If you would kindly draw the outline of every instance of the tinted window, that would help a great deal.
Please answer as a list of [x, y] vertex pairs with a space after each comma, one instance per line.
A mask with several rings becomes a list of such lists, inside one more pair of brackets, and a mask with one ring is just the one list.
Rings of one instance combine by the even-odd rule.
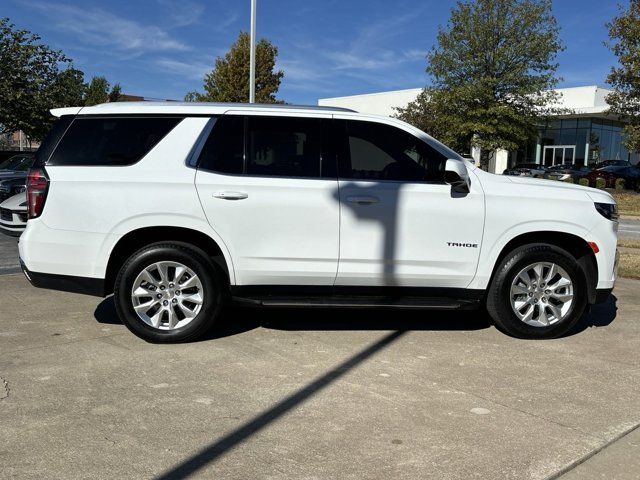
[[56, 146], [75, 117], [67, 115], [59, 118], [52, 126], [49, 132], [35, 154], [35, 158], [34, 167], [43, 167], [48, 160]]
[[169, 117], [156, 118], [146, 117], [123, 117], [119, 118], [76, 118], [67, 130], [47, 164], [54, 165], [74, 165], [115, 166], [130, 165], [140, 160], [170, 131], [177, 125], [181, 118]]
[[443, 182], [446, 157], [418, 138], [400, 129], [391, 126], [371, 122], [355, 121], [346, 121], [346, 130], [349, 144], [344, 146], [348, 151], [348, 161], [342, 162], [341, 177], [348, 178], [370, 180], [381, 180], [427, 182]]
[[323, 138], [327, 125], [323, 119], [304, 118], [247, 116], [249, 117], [230, 116], [220, 118], [216, 123], [211, 134], [204, 147], [199, 160], [199, 168], [222, 173], [262, 176], [298, 177], [315, 178], [322, 177], [335, 178], [335, 155], [331, 155], [325, 147], [323, 151]]
[[239, 174], [243, 173], [244, 167], [244, 129], [245, 117], [239, 116], [226, 116], [218, 119], [215, 124], [211, 133], [204, 146], [199, 158], [199, 168], [227, 174]]
[[247, 140], [247, 160], [246, 173], [250, 175], [282, 176], [295, 177], [320, 177], [321, 139], [321, 124], [319, 119], [291, 118], [249, 117]]

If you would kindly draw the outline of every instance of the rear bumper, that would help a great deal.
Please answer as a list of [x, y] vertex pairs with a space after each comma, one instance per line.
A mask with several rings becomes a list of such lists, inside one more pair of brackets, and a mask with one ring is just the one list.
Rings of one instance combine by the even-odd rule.
[[105, 284], [104, 279], [51, 274], [46, 273], [32, 272], [27, 269], [21, 258], [20, 263], [22, 270], [26, 277], [34, 287], [82, 294], [101, 297], [105, 297]]

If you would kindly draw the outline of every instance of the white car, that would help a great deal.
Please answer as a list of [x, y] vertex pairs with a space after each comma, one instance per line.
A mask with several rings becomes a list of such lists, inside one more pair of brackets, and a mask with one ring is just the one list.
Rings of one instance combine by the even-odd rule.
[[27, 202], [25, 193], [19, 193], [5, 200], [4, 202], [0, 203], [0, 232], [12, 236], [20, 236], [26, 227], [27, 221]]
[[52, 110], [60, 118], [40, 148], [27, 182], [29, 221], [18, 247], [24, 272], [35, 286], [100, 295], [114, 294], [117, 313], [134, 334], [153, 342], [189, 341], [201, 335], [219, 319], [222, 307], [229, 301], [268, 307], [365, 307], [437, 309], [470, 309], [485, 305], [498, 327], [515, 337], [548, 338], [565, 334], [581, 317], [589, 305], [607, 298], [616, 280], [617, 206], [606, 192], [570, 184], [487, 174], [421, 131], [396, 119], [366, 115], [338, 108], [169, 102], [165, 103], [118, 103]]

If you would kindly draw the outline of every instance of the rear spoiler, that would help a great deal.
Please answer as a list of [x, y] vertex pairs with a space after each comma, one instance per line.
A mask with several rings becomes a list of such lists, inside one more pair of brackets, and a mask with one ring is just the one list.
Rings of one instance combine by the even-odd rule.
[[59, 108], [51, 109], [50, 111], [52, 115], [56, 117], [60, 117], [64, 115], [76, 115], [81, 111], [83, 107], [67, 107], [65, 108]]

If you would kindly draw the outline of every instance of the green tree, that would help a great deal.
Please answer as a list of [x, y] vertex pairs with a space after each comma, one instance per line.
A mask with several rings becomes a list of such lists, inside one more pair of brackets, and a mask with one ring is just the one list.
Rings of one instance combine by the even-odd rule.
[[109, 102], [109, 83], [104, 76], [98, 76], [92, 78], [87, 88], [84, 104], [90, 106]]
[[84, 105], [84, 99], [86, 92], [87, 86], [84, 80], [84, 72], [71, 66], [59, 73], [55, 83], [56, 106], [63, 107], [76, 106], [80, 106]]
[[406, 107], [398, 110], [398, 116], [446, 142], [460, 151], [468, 150], [472, 144], [481, 148], [486, 152], [500, 148], [514, 149], [536, 136], [538, 123], [556, 110], [547, 106], [557, 97], [551, 90], [557, 85], [558, 79], [555, 74], [558, 66], [555, 60], [562, 47], [559, 38], [559, 28], [551, 10], [551, 0], [459, 0], [453, 9], [447, 26], [439, 30], [436, 44], [427, 56], [428, 64], [426, 71], [432, 77], [432, 85], [424, 90], [417, 100]]
[[119, 101], [122, 96], [122, 94], [121, 87], [119, 83], [116, 83], [112, 88], [108, 96], [108, 101], [111, 102], [115, 102]]
[[624, 144], [631, 151], [640, 151], [640, 0], [630, 0], [629, 8], [625, 10], [621, 8], [620, 14], [607, 24], [611, 41], [609, 47], [618, 59], [619, 65], [612, 68], [607, 80], [614, 88], [614, 92], [606, 97], [610, 107], [610, 112], [620, 116], [629, 123], [624, 130]]
[[63, 99], [60, 93], [60, 67], [70, 62], [61, 51], [54, 50], [40, 42], [40, 37], [26, 30], [18, 29], [6, 18], [0, 18], [0, 133], [21, 130], [32, 140], [41, 140], [48, 130], [53, 119], [49, 112], [51, 108], [62, 106]]
[[[240, 32], [239, 37], [224, 57], [216, 57], [214, 70], [206, 75], [204, 81], [204, 87], [205, 93], [189, 92], [185, 97], [185, 101], [238, 102], [249, 102], [250, 40], [250, 35], [245, 32]], [[266, 39], [261, 39], [256, 45], [256, 103], [278, 103], [276, 97], [284, 72], [275, 70], [276, 59], [278, 54], [278, 49]]]

